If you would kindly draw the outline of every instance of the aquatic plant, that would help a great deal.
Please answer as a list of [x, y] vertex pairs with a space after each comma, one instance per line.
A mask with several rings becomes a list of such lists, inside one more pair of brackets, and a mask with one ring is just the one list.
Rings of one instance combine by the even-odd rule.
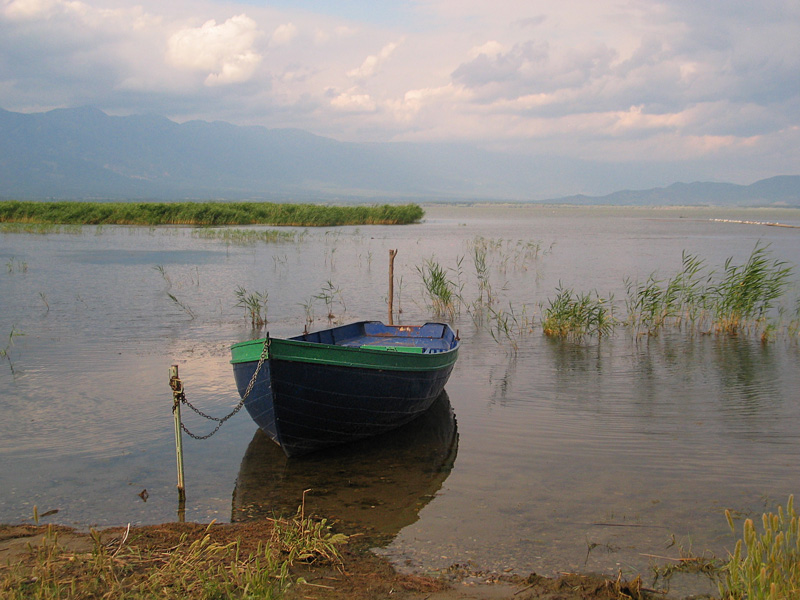
[[340, 288], [334, 285], [330, 279], [323, 286], [320, 292], [312, 297], [315, 299], [321, 300], [325, 303], [327, 318], [332, 321], [335, 317], [333, 311], [333, 303], [338, 299], [343, 311], [346, 311], [346, 307], [342, 295]]
[[74, 235], [83, 235], [83, 229], [81, 225], [67, 225], [51, 223], [29, 222], [3, 222], [0, 217], [0, 233], [17, 234], [34, 234], [38, 235], [57, 234], [64, 233]]
[[295, 230], [277, 230], [273, 229], [263, 230], [238, 229], [226, 228], [214, 229], [206, 228], [192, 229], [192, 236], [197, 238], [204, 239], [219, 240], [224, 242], [229, 245], [246, 246], [251, 246], [257, 243], [263, 243], [267, 244], [276, 243], [292, 243], [300, 241], [305, 237], [306, 231], [299, 232]]
[[579, 340], [586, 336], [593, 336], [601, 337], [610, 333], [613, 329], [615, 321], [613, 315], [613, 298], [607, 299], [600, 297], [598, 293], [577, 293], [568, 288], [563, 288], [559, 285], [556, 290], [556, 298], [549, 300], [548, 306], [544, 310], [542, 325], [544, 334], [551, 337], [572, 337]]
[[167, 296], [172, 300], [172, 302], [189, 315], [191, 319], [195, 319], [195, 315], [191, 309], [181, 301], [177, 297], [171, 293], [167, 292]]
[[[724, 581], [719, 588], [722, 600], [792, 600], [800, 597], [800, 523], [793, 505], [793, 496], [789, 496], [785, 511], [780, 505], [777, 513], [763, 513], [762, 518], [762, 533], [758, 533], [752, 519], [745, 519], [742, 529], [742, 537], [737, 542], [733, 553], [724, 569]], [[725, 515], [732, 532], [736, 530], [731, 512], [726, 510]]]
[[25, 334], [18, 332], [13, 326], [8, 336], [5, 348], [0, 348], [0, 358], [4, 358], [8, 361], [9, 367], [11, 371], [13, 375], [15, 373], [13, 363], [11, 359], [11, 349], [14, 343], [14, 338]]
[[515, 353], [517, 352], [519, 344], [519, 340], [524, 333], [532, 331], [533, 324], [532, 319], [527, 316], [527, 309], [524, 304], [519, 314], [509, 301], [508, 310], [500, 309], [496, 309], [492, 307], [488, 307], [487, 311], [489, 322], [489, 331], [496, 343], [508, 342]]
[[417, 270], [422, 279], [427, 299], [435, 316], [453, 319], [456, 312], [456, 305], [455, 284], [448, 278], [446, 270], [432, 258], [425, 260], [423, 267], [417, 266]]
[[747, 261], [744, 265], [734, 265], [730, 257], [725, 263], [723, 280], [709, 288], [709, 294], [713, 307], [714, 325], [716, 330], [731, 334], [736, 334], [749, 325], [764, 326], [768, 312], [773, 306], [775, 301], [782, 296], [787, 288], [792, 269], [786, 262], [769, 258], [768, 249], [757, 244]]
[[25, 273], [27, 272], [28, 268], [27, 262], [12, 257], [12, 258], [7, 261], [6, 265], [8, 273], [20, 272]]
[[251, 324], [253, 328], [262, 328], [267, 322], [267, 314], [268, 292], [248, 292], [243, 286], [238, 286], [234, 293], [238, 299], [235, 306], [244, 308], [246, 316], [250, 318]]
[[170, 203], [148, 202], [76, 202], [72, 201], [52, 202], [0, 201], [0, 222], [70, 224], [163, 225], [246, 225], [263, 224], [277, 226], [329, 226], [375, 224], [392, 225], [418, 222], [424, 216], [424, 212], [417, 204], [364, 206], [360, 205], [338, 206], [314, 204], [284, 204], [265, 202], [180, 202]]
[[697, 322], [700, 316], [705, 312], [707, 293], [704, 285], [702, 272], [704, 265], [703, 261], [696, 256], [683, 252], [682, 257], [682, 269], [674, 276], [665, 280], [659, 280], [655, 274], [651, 274], [645, 283], [637, 284], [629, 279], [625, 280], [627, 295], [626, 304], [628, 312], [628, 322], [637, 331], [643, 331], [649, 335], [655, 335], [670, 322], [680, 325], [684, 319], [693, 324]]

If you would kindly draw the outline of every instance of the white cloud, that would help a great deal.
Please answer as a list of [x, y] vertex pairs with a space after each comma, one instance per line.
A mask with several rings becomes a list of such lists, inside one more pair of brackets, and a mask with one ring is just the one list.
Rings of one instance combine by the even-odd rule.
[[377, 104], [373, 98], [368, 94], [356, 88], [353, 88], [347, 91], [337, 94], [331, 99], [330, 104], [333, 108], [339, 111], [352, 112], [358, 113], [373, 112], [377, 109]]
[[275, 29], [270, 40], [270, 46], [273, 47], [287, 45], [298, 36], [298, 29], [292, 22], [281, 25]]
[[347, 72], [348, 77], [356, 79], [367, 79], [374, 76], [379, 66], [388, 59], [398, 46], [398, 43], [389, 43], [383, 47], [377, 55], [371, 55], [366, 58], [360, 67]]
[[201, 27], [180, 29], [169, 38], [167, 45], [167, 57], [170, 63], [178, 68], [208, 73], [204, 83], [209, 86], [243, 82], [251, 78], [262, 59], [261, 55], [254, 50], [253, 46], [259, 32], [256, 22], [245, 14], [239, 14], [218, 25], [214, 19], [206, 21]]
[[738, 0], [722, 4], [681, 0], [626, 0], [616, 3], [569, 0], [548, 4], [501, 0], [418, 0], [394, 11], [406, 18], [382, 24], [334, 15], [247, 3], [247, 15], [230, 0], [138, 0], [134, 6], [122, 0], [4, 0], [0, 4], [0, 79], [3, 107], [12, 111], [89, 103], [119, 113], [157, 112], [175, 118], [223, 119], [242, 124], [297, 127], [349, 141], [401, 139], [474, 141], [495, 148], [506, 146], [578, 156], [677, 157], [717, 152], [744, 153], [757, 146], [762, 156], [784, 155], [783, 164], [800, 164], [800, 150], [792, 145], [800, 118], [800, 8], [795, 0], [772, 0], [759, 4]]

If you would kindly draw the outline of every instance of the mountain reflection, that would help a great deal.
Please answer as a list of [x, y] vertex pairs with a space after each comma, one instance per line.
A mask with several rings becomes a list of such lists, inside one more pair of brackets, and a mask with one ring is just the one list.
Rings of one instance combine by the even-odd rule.
[[233, 496], [231, 521], [235, 522], [265, 517], [293, 515], [302, 501], [305, 489], [305, 512], [335, 521], [345, 528], [352, 527], [372, 537], [377, 545], [390, 542], [401, 529], [415, 522], [419, 512], [436, 494], [454, 466], [458, 444], [456, 420], [447, 393], [443, 392], [427, 412], [414, 421], [390, 433], [356, 443], [330, 449], [300, 458], [290, 459], [260, 429], [256, 432], [243, 457]]

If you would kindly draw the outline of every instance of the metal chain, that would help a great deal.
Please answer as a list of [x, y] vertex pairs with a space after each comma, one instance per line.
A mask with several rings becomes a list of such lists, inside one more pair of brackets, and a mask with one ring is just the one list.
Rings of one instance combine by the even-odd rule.
[[209, 415], [192, 405], [186, 398], [182, 385], [180, 381], [170, 384], [173, 385], [175, 402], [173, 405], [173, 413], [175, 410], [178, 402], [184, 404], [200, 416], [213, 421], [217, 422], [216, 428], [208, 434], [203, 436], [192, 433], [183, 422], [180, 423], [182, 430], [193, 439], [200, 440], [208, 439], [218, 431], [224, 423], [240, 411], [254, 386], [258, 375], [262, 367], [268, 356], [268, 351], [270, 344], [270, 340], [269, 335], [267, 335], [257, 367], [241, 399], [235, 408], [227, 415], [221, 418], [214, 417]]

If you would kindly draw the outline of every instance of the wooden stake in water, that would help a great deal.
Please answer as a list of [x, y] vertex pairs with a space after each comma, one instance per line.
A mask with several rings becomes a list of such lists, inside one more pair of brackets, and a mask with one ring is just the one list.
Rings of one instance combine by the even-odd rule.
[[181, 415], [180, 406], [183, 393], [183, 386], [178, 376], [178, 365], [172, 365], [170, 368], [170, 386], [173, 391], [173, 408], [176, 454], [177, 461], [178, 489], [179, 504], [182, 505], [185, 501], [184, 471], [183, 464], [182, 436]]
[[394, 277], [393, 273], [394, 271], [394, 260], [398, 250], [393, 250], [389, 249], [389, 282], [388, 305], [388, 324], [393, 326], [393, 299]]

